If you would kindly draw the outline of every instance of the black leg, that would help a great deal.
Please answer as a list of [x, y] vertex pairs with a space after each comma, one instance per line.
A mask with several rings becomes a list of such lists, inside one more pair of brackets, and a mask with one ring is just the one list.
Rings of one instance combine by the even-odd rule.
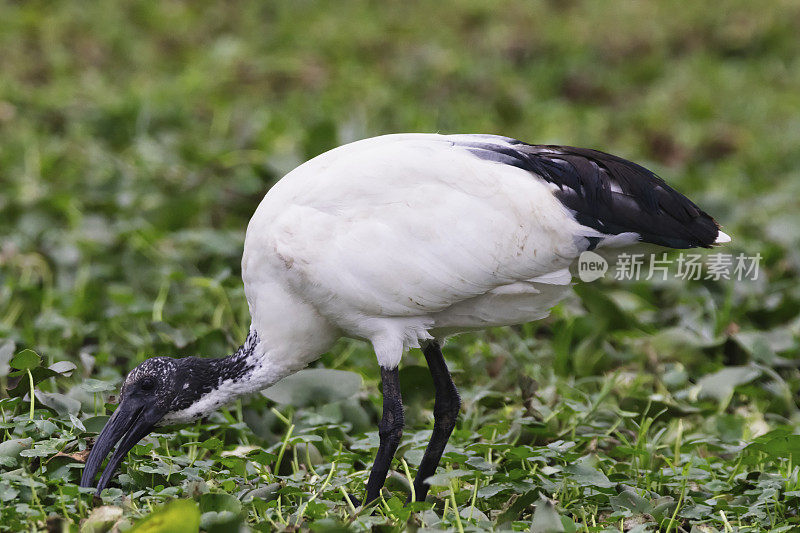
[[446, 445], [455, 426], [461, 404], [459, 394], [453, 382], [442, 354], [440, 345], [435, 341], [430, 341], [423, 349], [433, 380], [435, 388], [434, 425], [431, 439], [427, 447], [417, 473], [414, 483], [416, 501], [424, 501], [430, 486], [423, 481], [433, 475], [437, 468]]
[[365, 504], [369, 503], [377, 498], [385, 482], [392, 459], [401, 440], [404, 422], [402, 399], [400, 389], [398, 368], [386, 369], [381, 367], [383, 395], [383, 411], [379, 429], [380, 443], [367, 485]]

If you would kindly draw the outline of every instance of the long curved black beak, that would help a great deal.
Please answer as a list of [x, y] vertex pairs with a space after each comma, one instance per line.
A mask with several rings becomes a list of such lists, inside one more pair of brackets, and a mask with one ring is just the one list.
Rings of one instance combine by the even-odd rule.
[[115, 443], [119, 441], [119, 445], [109, 461], [97, 485], [97, 492], [102, 491], [108, 484], [112, 476], [132, 447], [153, 430], [156, 424], [164, 416], [164, 409], [135, 399], [129, 399], [122, 401], [103, 429], [96, 441], [85, 464], [80, 486], [85, 487], [91, 487], [103, 461]]

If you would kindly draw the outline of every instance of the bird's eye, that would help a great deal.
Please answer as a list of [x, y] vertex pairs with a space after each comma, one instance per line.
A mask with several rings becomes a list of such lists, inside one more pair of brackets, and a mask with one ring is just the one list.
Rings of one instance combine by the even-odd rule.
[[141, 380], [140, 385], [141, 390], [146, 391], [150, 391], [154, 390], [156, 386], [156, 380], [150, 377], [146, 377]]

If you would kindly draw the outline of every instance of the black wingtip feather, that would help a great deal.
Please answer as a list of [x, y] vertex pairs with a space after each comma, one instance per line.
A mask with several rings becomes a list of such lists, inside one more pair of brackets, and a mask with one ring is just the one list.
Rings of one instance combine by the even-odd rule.
[[512, 139], [502, 138], [503, 145], [490, 142], [466, 142], [462, 144], [479, 157], [511, 165], [531, 172], [560, 187], [555, 196], [574, 213], [578, 222], [606, 234], [637, 233], [643, 241], [673, 248], [712, 247], [719, 234], [719, 226], [716, 221], [685, 196], [673, 189], [662, 179], [646, 168], [628, 160], [597, 150], [567, 146], [547, 145], [532, 145]]

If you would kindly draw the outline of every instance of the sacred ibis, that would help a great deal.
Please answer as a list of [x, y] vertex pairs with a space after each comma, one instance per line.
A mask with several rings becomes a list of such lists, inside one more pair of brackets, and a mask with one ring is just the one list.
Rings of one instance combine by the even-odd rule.
[[297, 167], [270, 189], [247, 226], [241, 271], [252, 321], [247, 339], [234, 354], [220, 359], [154, 357], [143, 362], [128, 374], [121, 388], [118, 407], [95, 442], [85, 466], [81, 486], [91, 486], [107, 453], [120, 441], [96, 487], [102, 491], [130, 448], [157, 426], [192, 421], [243, 395], [259, 392], [317, 359], [343, 335], [371, 342], [381, 371], [383, 398], [379, 448], [366, 486], [366, 502], [379, 496], [405, 424], [397, 367], [406, 350], [421, 346], [435, 384], [433, 432], [414, 481], [416, 498], [423, 501], [429, 488], [425, 481], [435, 472], [458, 415], [461, 401], [439, 347], [444, 337], [463, 330], [522, 323], [543, 318], [570, 288], [570, 265], [585, 250], [643, 242], [674, 248], [708, 247], [731, 240], [710, 216], [643, 166], [600, 151], [564, 146], [532, 145], [510, 138], [491, 135], [398, 134], [367, 139], [333, 149]]

